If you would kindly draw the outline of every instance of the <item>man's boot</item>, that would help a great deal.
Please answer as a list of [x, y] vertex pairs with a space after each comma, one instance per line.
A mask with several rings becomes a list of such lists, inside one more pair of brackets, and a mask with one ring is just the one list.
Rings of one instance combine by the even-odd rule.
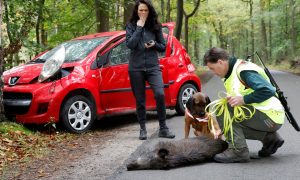
[[146, 129], [140, 129], [140, 133], [139, 138], [141, 140], [146, 140], [147, 138], [147, 133]]
[[165, 129], [160, 129], [159, 132], [158, 136], [160, 137], [167, 138], [171, 138], [169, 139], [175, 138], [175, 135], [167, 128], [163, 128]]
[[258, 153], [259, 156], [262, 157], [267, 157], [273, 154], [277, 151], [277, 149], [283, 145], [284, 141], [277, 132], [273, 132], [271, 133], [267, 133], [262, 142], [263, 143], [263, 147], [262, 148]]
[[247, 147], [243, 147], [245, 148], [233, 149], [235, 148], [229, 148], [223, 152], [218, 154], [214, 156], [214, 160], [218, 162], [226, 163], [241, 162], [248, 162], [250, 160], [249, 151]]

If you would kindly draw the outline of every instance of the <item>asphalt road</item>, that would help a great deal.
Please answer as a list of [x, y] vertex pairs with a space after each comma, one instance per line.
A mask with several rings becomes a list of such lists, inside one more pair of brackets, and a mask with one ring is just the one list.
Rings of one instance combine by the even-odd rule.
[[[107, 179], [134, 180], [170, 180], [205, 180], [209, 179], [216, 180], [223, 180], [260, 179], [267, 180], [271, 179], [298, 180], [300, 175], [300, 132], [296, 132], [290, 124], [286, 121], [284, 126], [279, 131], [280, 135], [285, 139], [285, 142], [272, 157], [257, 159], [253, 159], [248, 163], [240, 163], [226, 164], [211, 162], [204, 163], [197, 165], [189, 166], [168, 170], [151, 170], [127, 171], [125, 167], [125, 163], [110, 177]], [[276, 71], [272, 71], [272, 73], [279, 86], [288, 98], [288, 102], [291, 108], [291, 111], [300, 125], [300, 110], [299, 106], [300, 98], [299, 94], [300, 90], [300, 77], [289, 73]], [[207, 94], [213, 100], [217, 99], [218, 92], [224, 90], [221, 80], [218, 77], [214, 76], [203, 86], [203, 92]], [[184, 136], [184, 121], [183, 116], [176, 116], [169, 119], [167, 122], [169, 126], [176, 134], [176, 139], [182, 139]], [[134, 158], [147, 149], [152, 148], [155, 143], [163, 139], [157, 138], [157, 131], [135, 151], [129, 158]], [[247, 141], [250, 153], [255, 156], [262, 146], [261, 142], [250, 140]]]

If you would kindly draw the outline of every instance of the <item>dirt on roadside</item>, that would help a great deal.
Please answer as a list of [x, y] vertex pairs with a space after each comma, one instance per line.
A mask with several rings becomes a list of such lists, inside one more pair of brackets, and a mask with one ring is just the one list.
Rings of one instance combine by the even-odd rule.
[[[138, 140], [139, 127], [134, 114], [115, 117], [106, 118], [95, 123], [95, 127], [91, 132], [79, 135], [78, 135], [71, 141], [62, 141], [56, 144], [53, 144], [44, 157], [39, 158], [35, 158], [26, 164], [11, 164], [7, 170], [6, 169], [0, 179], [20, 179], [24, 180], [41, 179], [104, 179], [111, 175], [129, 156], [140, 145], [145, 141]], [[155, 112], [148, 113], [147, 130], [149, 135], [155, 132], [158, 128], [158, 124], [156, 114]]]

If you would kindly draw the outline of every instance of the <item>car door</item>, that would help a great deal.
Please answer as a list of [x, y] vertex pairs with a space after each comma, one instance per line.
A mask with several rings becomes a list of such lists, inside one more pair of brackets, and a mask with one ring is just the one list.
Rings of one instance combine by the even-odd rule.
[[101, 73], [102, 77], [100, 94], [102, 106], [108, 114], [113, 113], [135, 110], [135, 99], [132, 92], [128, 72], [128, 64], [130, 52], [130, 49], [127, 48], [125, 42], [125, 38], [122, 38], [115, 46], [110, 49], [107, 53], [109, 53], [107, 58], [109, 63], [106, 67], [103, 68]]
[[170, 90], [169, 86], [175, 82], [170, 82], [169, 73], [169, 62], [171, 57], [172, 49], [172, 39], [174, 27], [175, 24], [173, 23], [164, 23], [162, 28], [164, 35], [164, 36], [166, 43], [166, 48], [165, 52], [159, 53], [160, 63], [160, 67], [162, 71], [164, 85], [165, 99], [166, 106], [170, 106], [171, 104]]

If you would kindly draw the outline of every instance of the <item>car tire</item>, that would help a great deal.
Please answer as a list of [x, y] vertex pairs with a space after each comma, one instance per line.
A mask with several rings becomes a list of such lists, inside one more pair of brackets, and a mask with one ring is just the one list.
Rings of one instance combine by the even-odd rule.
[[65, 101], [62, 107], [60, 114], [61, 119], [63, 127], [70, 132], [75, 133], [82, 133], [88, 131], [91, 127], [96, 117], [96, 111], [95, 107], [91, 101], [86, 97], [81, 95], [78, 95], [71, 97]]
[[[7, 120], [8, 121], [15, 122], [15, 117], [13, 115], [9, 114], [6, 114], [5, 112], [4, 117], [1, 117], [2, 120], [2, 118]], [[0, 119], [0, 121], [1, 121], [1, 120]]]
[[189, 98], [190, 97], [198, 91], [196, 87], [194, 85], [187, 83], [189, 84], [184, 84], [180, 89], [177, 97], [177, 101], [175, 109], [178, 115], [184, 115], [185, 111], [185, 105], [187, 101]]

